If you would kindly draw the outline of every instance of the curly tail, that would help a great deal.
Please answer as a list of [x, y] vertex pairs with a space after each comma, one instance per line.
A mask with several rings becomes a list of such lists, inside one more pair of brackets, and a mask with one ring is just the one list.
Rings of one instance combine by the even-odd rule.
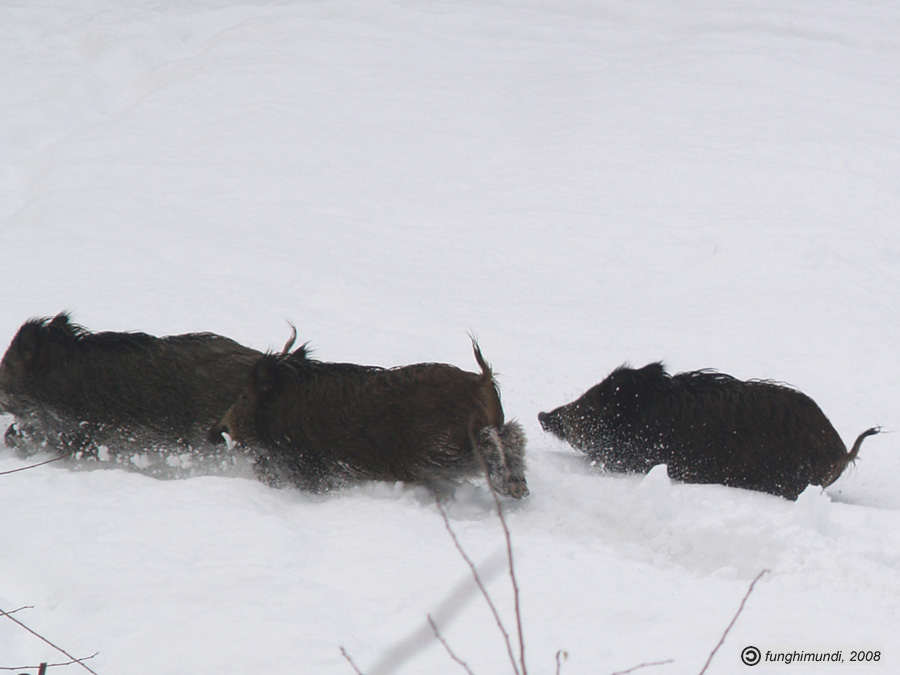
[[881, 426], [877, 426], [868, 429], [860, 434], [855, 441], [850, 451], [845, 455], [843, 459], [837, 461], [826, 478], [822, 483], [822, 488], [827, 487], [836, 481], [843, 473], [847, 466], [855, 461], [859, 453], [860, 448], [864, 439], [870, 436], [875, 435], [881, 432]]
[[864, 439], [870, 436], [880, 433], [882, 429], [879, 425], [868, 429], [860, 434], [857, 438], [847, 456], [847, 464], [853, 462], [857, 457], [861, 446]]

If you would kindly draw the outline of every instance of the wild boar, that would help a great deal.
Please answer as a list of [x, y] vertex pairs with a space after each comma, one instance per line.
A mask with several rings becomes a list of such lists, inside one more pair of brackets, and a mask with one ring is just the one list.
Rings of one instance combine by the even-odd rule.
[[101, 449], [115, 453], [118, 448], [140, 449], [151, 446], [168, 446], [183, 451], [217, 450], [206, 442], [206, 430], [220, 418], [238, 396], [247, 376], [262, 353], [210, 332], [160, 337], [137, 332], [92, 332], [71, 322], [68, 312], [53, 317], [28, 320], [21, 326], [0, 362], [0, 410], [15, 415], [14, 422], [6, 432], [5, 441], [25, 453], [46, 447], [66, 453], [96, 456]]
[[310, 358], [305, 345], [291, 352], [295, 334], [280, 354], [267, 354], [258, 360], [241, 395], [210, 432], [210, 440], [221, 440], [224, 434], [248, 448], [255, 460], [258, 475], [269, 484], [291, 484], [315, 492], [362, 480], [404, 481], [427, 483], [435, 479], [462, 477], [485, 472], [497, 492], [517, 499], [529, 494], [524, 474], [525, 436], [518, 422], [505, 422], [498, 388], [491, 370], [473, 339], [473, 350], [482, 373], [470, 373], [447, 364], [425, 363], [388, 369], [354, 364], [321, 362]]
[[646, 472], [658, 464], [666, 464], [671, 478], [690, 483], [714, 483], [756, 490], [794, 499], [809, 485], [829, 486], [839, 477], [847, 465], [856, 459], [863, 439], [879, 432], [878, 426], [862, 432], [849, 452], [831, 423], [812, 399], [790, 386], [763, 380], [742, 381], [710, 369], [669, 375], [658, 361], [637, 370], [623, 365], [575, 401], [538, 416], [542, 428], [575, 447], [608, 470], [620, 472]]

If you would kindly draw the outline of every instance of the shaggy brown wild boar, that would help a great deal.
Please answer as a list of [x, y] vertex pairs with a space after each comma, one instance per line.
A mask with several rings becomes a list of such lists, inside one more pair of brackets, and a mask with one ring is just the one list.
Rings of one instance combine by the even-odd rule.
[[240, 397], [210, 432], [210, 440], [222, 440], [223, 433], [251, 450], [259, 477], [270, 484], [290, 484], [317, 491], [361, 480], [421, 482], [483, 473], [485, 465], [489, 479], [499, 493], [520, 499], [528, 494], [524, 473], [524, 434], [517, 422], [505, 422], [497, 385], [475, 341], [472, 348], [482, 373], [470, 373], [447, 364], [425, 363], [388, 369], [351, 364], [321, 362], [310, 358], [304, 346], [292, 351], [295, 334], [280, 354], [268, 354], [259, 359]]
[[860, 434], [849, 452], [824, 413], [809, 397], [792, 387], [769, 381], [743, 381], [708, 369], [669, 375], [661, 363], [652, 363], [638, 370], [621, 366], [577, 400], [538, 417], [542, 428], [587, 454], [590, 459], [615, 472], [646, 472], [657, 464], [667, 464], [670, 478], [693, 483], [714, 483], [762, 491], [794, 500], [809, 485], [829, 486], [857, 456], [863, 439], [880, 431], [873, 427]]
[[0, 363], [0, 410], [16, 416], [6, 435], [6, 441], [26, 453], [47, 446], [64, 452], [94, 454], [101, 445], [108, 445], [111, 452], [124, 445], [136, 450], [151, 445], [170, 445], [185, 450], [199, 451], [203, 447], [214, 449], [206, 443], [206, 432], [236, 399], [250, 371], [262, 353], [218, 335], [203, 333], [158, 337], [136, 332], [92, 332], [72, 323], [67, 312], [52, 318], [31, 319], [21, 326]]

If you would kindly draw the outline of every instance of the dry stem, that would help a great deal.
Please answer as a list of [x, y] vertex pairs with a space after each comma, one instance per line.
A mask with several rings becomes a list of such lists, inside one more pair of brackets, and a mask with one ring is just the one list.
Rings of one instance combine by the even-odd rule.
[[481, 579], [476, 567], [461, 545], [456, 534], [452, 528], [447, 514], [440, 499], [436, 498], [436, 503], [439, 511], [443, 519], [445, 527], [450, 535], [457, 550], [470, 569], [477, 586], [489, 607], [494, 617], [496, 623], [503, 636], [514, 672], [518, 675], [524, 675], [519, 669], [514, 655], [510, 638], [508, 633], [504, 626], [497, 609], [485, 587]]
[[40, 669], [42, 665], [46, 668], [69, 666], [75, 664], [80, 664], [84, 661], [91, 659], [97, 656], [100, 653], [98, 652], [90, 656], [65, 662], [57, 663], [50, 663], [46, 664], [13, 667], [0, 667], [0, 671], [12, 671], [35, 670]]
[[0, 476], [12, 474], [18, 472], [23, 471], [45, 465], [50, 463], [55, 462], [70, 456], [71, 455], [66, 454], [62, 454], [58, 456], [51, 459], [27, 466], [1, 472], [0, 471]]
[[428, 621], [431, 626], [435, 636], [435, 637], [441, 642], [451, 659], [461, 665], [469, 675], [474, 675], [474, 674], [465, 662], [455, 654], [440, 632], [431, 615], [428, 615]]
[[736, 613], [722, 635], [718, 643], [710, 654], [709, 657], [699, 675], [705, 674], [713, 658], [724, 642], [728, 633], [734, 625], [737, 619], [742, 612], [746, 602], [753, 590], [756, 584], [769, 570], [764, 568], [751, 583], [745, 595], [744, 596]]
[[359, 675], [364, 675], [360, 669], [356, 665], [343, 646], [341, 646], [340, 649], [341, 653], [343, 656], [353, 668], [355, 672]]
[[623, 671], [618, 671], [611, 675], [625, 675], [627, 674], [643, 668], [662, 665], [668, 664], [673, 662], [673, 659], [670, 659], [662, 661], [643, 663]]
[[[30, 633], [58, 651], [70, 659], [73, 664], [76, 663], [94, 675], [98, 675], [95, 671], [83, 663], [84, 659], [80, 659], [70, 654], [66, 651], [36, 632], [8, 613], [0, 609], [0, 617], [4, 616], [6, 617]], [[88, 658], [93, 658], [96, 654]]]

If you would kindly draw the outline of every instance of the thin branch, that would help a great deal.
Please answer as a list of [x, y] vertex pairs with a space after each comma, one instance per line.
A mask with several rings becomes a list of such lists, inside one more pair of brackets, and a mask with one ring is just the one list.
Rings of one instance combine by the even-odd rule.
[[359, 675], [364, 675], [360, 669], [356, 665], [343, 646], [341, 646], [340, 649], [341, 653], [343, 656], [353, 668], [355, 672]]
[[750, 595], [753, 591], [756, 584], [769, 570], [764, 568], [751, 583], [745, 595], [744, 596], [736, 613], [722, 635], [718, 643], [710, 654], [709, 657], [699, 675], [705, 674], [713, 658], [719, 649], [723, 644], [727, 635], [744, 609], [745, 604]]
[[567, 660], [568, 656], [568, 652], [562, 650], [558, 650], [555, 656], [556, 664], [556, 668], [555, 675], [560, 675], [561, 669], [562, 661]]
[[439, 498], [436, 497], [436, 503], [439, 511], [443, 519], [445, 527], [450, 535], [457, 550], [470, 569], [476, 584], [489, 607], [494, 617], [496, 623], [504, 638], [510, 660], [516, 675], [522, 675], [519, 670], [513, 651], [509, 635], [504, 626], [497, 609], [490, 596], [485, 588], [474, 564], [465, 551], [459, 541], [451, 525], [447, 514]]
[[47, 644], [55, 649], [82, 667], [94, 675], [98, 675], [95, 671], [83, 663], [82, 664], [83, 659], [79, 659], [75, 657], [33, 630], [14, 617], [10, 614], [0, 609], [0, 617], [4, 616]]
[[[69, 666], [77, 663], [79, 664], [84, 661], [92, 659], [100, 653], [97, 652], [90, 656], [72, 660], [67, 662], [45, 664], [46, 669], [47, 668]], [[31, 666], [7, 667], [0, 667], [0, 671], [17, 671], [38, 669], [42, 666], [29, 665]]]
[[619, 671], [611, 675], [625, 675], [627, 674], [643, 668], [662, 665], [672, 663], [675, 661], [672, 659], [662, 661], [643, 663], [623, 671]]
[[[511, 536], [505, 518], [501, 502], [490, 475], [490, 470], [481, 450], [474, 432], [473, 420], [470, 420], [469, 431], [470, 444], [477, 459], [484, 473], [489, 490], [497, 508], [497, 513], [504, 533], [507, 553], [509, 571], [514, 597], [514, 608], [519, 646], [519, 657], [522, 675], [527, 675], [527, 670], [525, 658], [525, 647], [520, 606], [520, 595], [514, 566]], [[512, 667], [516, 673], [520, 673], [514, 662]], [[507, 636], [507, 642], [509, 647], [509, 640]]]
[[486, 472], [487, 483], [497, 508], [498, 517], [504, 533], [507, 552], [509, 573], [514, 597], [514, 608], [520, 652], [521, 675], [527, 675], [527, 669], [525, 659], [525, 647], [520, 606], [520, 593], [515, 573], [511, 537], [510, 532], [507, 525], [500, 499], [489, 476], [488, 472]]
[[26, 470], [42, 466], [50, 463], [55, 462], [70, 456], [69, 454], [62, 454], [58, 456], [51, 459], [27, 466], [11, 470], [0, 472], [0, 476], [7, 475]]
[[469, 675], [474, 675], [474, 674], [465, 662], [455, 654], [445, 639], [444, 639], [439, 630], [431, 615], [428, 615], [428, 621], [431, 626], [435, 636], [440, 642], [441, 642], [451, 659], [461, 665]]

